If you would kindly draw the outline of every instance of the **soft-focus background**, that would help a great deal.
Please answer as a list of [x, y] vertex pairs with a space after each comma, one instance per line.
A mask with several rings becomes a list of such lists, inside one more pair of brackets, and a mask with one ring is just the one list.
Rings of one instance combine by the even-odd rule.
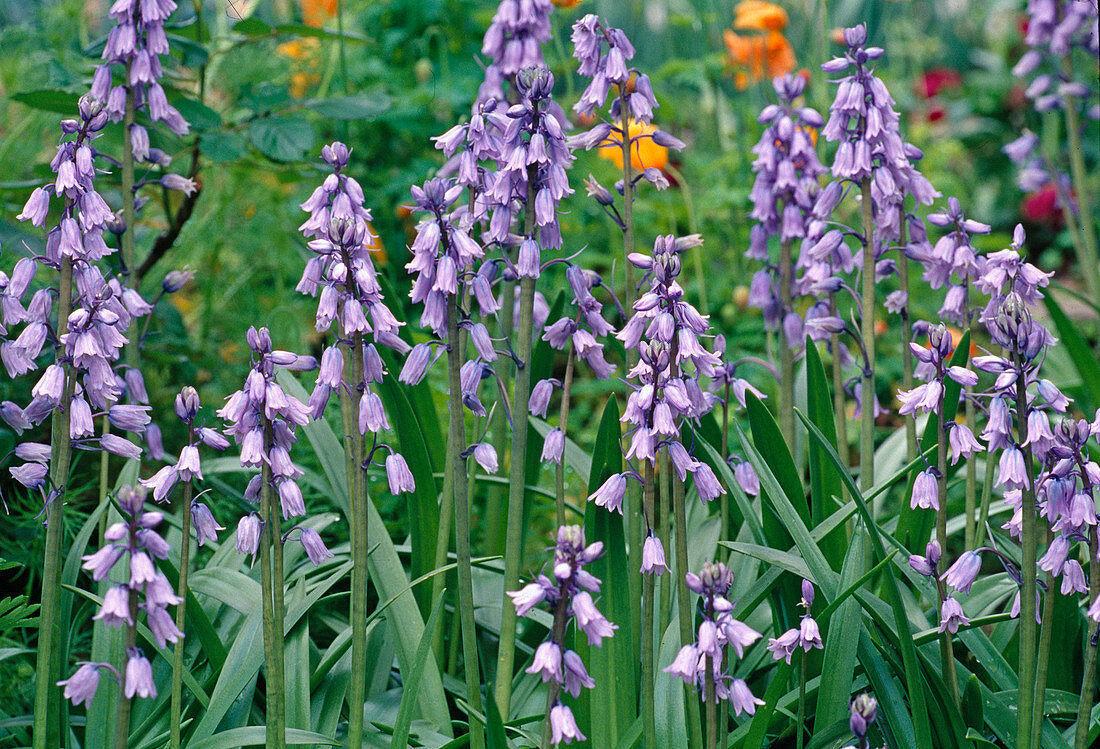
[[[312, 327], [315, 301], [293, 292], [308, 252], [296, 229], [304, 217], [298, 206], [322, 178], [318, 156], [321, 145], [339, 138], [354, 148], [352, 170], [364, 187], [380, 240], [379, 267], [392, 285], [392, 304], [407, 303], [404, 265], [412, 222], [405, 207], [411, 184], [421, 182], [443, 162], [430, 140], [468, 114], [481, 78], [479, 47], [497, 3], [486, 0], [182, 0], [172, 23], [174, 60], [166, 63], [180, 108], [199, 137], [153, 143], [174, 155], [173, 169], [188, 175], [196, 158], [201, 194], [181, 227], [167, 226], [180, 193], [165, 193], [144, 208], [138, 230], [139, 259], [163, 233], [179, 232], [172, 248], [147, 269], [142, 287], [152, 297], [167, 271], [189, 266], [197, 275], [186, 289], [163, 300], [146, 337], [145, 374], [155, 410], [164, 413], [181, 384], [195, 383], [207, 404], [216, 404], [240, 385], [245, 369], [244, 331], [252, 324], [269, 326], [279, 347], [317, 354], [320, 340]], [[1070, 289], [1078, 288], [1075, 263], [1054, 191], [1023, 195], [1015, 185], [1015, 170], [999, 149], [1026, 125], [1055, 140], [1059, 133], [1043, 131], [1010, 68], [1021, 54], [1023, 0], [794, 0], [751, 6], [736, 17], [732, 0], [556, 0], [556, 39], [546, 49], [560, 101], [568, 109], [579, 94], [567, 31], [577, 16], [594, 11], [627, 31], [639, 50], [634, 64], [650, 73], [661, 107], [653, 122], [689, 144], [681, 154], [650, 147], [644, 165], [663, 169], [672, 185], [667, 191], [643, 190], [636, 215], [642, 245], [658, 233], [702, 233], [707, 241], [685, 270], [686, 286], [735, 348], [761, 356], [769, 346], [758, 312], [746, 307], [751, 264], [743, 259], [749, 228], [750, 150], [760, 133], [754, 117], [769, 100], [770, 76], [791, 70], [808, 76], [808, 102], [823, 110], [834, 95], [818, 68], [836, 49], [835, 29], [863, 21], [869, 25], [870, 43], [887, 48], [879, 71], [898, 102], [908, 139], [926, 152], [921, 168], [943, 194], [958, 196], [968, 216], [993, 225], [993, 234], [979, 238], [982, 249], [1004, 248], [1017, 221], [1027, 227], [1032, 259]], [[61, 117], [69, 116], [86, 87], [108, 26], [108, 0], [0, 1], [0, 267], [9, 271], [20, 242], [37, 248], [41, 234], [13, 220], [33, 187], [47, 179]], [[593, 202], [574, 200], [562, 223], [566, 255], [582, 251], [586, 266], [610, 275], [621, 239]], [[36, 567], [41, 559], [38, 512], [17, 492], [4, 491], [9, 512], [0, 535], [0, 557]], [[586, 381], [578, 384], [571, 430], [584, 445], [607, 386]], [[616, 181], [617, 164], [595, 151], [579, 154], [570, 177], [575, 190], [590, 171], [606, 186]], [[900, 379], [896, 342], [883, 342], [882, 401], [893, 401], [887, 385]], [[0, 659], [0, 694], [26, 701], [28, 685]], [[29, 381], [14, 385], [2, 378], [0, 398], [25, 403]], [[1059, 297], [1091, 336], [1097, 326], [1067, 294]], [[32, 590], [34, 581], [24, 572], [1, 581], [9, 593]], [[914, 317], [933, 317], [939, 301], [916, 299]], [[109, 202], [118, 206], [117, 174], [103, 178]], [[0, 454], [12, 448], [14, 435], [0, 429]], [[1098, 137], [1087, 137], [1088, 163], [1095, 163]], [[165, 418], [168, 450], [179, 442]], [[231, 502], [234, 488], [226, 483], [220, 502]], [[95, 468], [88, 459], [82, 469], [91, 484]]]

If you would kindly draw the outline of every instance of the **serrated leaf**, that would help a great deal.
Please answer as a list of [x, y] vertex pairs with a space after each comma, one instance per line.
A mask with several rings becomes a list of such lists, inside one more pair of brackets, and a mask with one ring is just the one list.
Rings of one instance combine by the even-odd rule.
[[280, 162], [288, 162], [301, 159], [314, 146], [314, 126], [305, 118], [272, 116], [259, 118], [251, 122], [248, 129], [249, 140], [259, 151], [272, 160]]
[[349, 121], [354, 120], [368, 120], [373, 119], [389, 111], [392, 106], [392, 98], [383, 91], [371, 94], [364, 94], [309, 100], [304, 103], [305, 107], [329, 119]]
[[10, 99], [35, 109], [62, 114], [72, 117], [77, 116], [79, 95], [62, 90], [50, 89], [20, 92], [9, 95]]

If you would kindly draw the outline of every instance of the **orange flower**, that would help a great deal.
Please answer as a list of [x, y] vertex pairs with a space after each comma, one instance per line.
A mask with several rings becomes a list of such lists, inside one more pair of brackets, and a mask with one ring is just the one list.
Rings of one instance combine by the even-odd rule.
[[567, 9], [574, 7], [579, 4], [581, 0], [552, 0], [553, 4], [558, 7]]
[[[668, 163], [668, 149], [653, 142], [652, 138], [643, 138], [634, 140], [637, 136], [651, 134], [657, 130], [655, 126], [631, 120], [628, 129], [629, 135], [634, 144], [631, 151], [631, 164], [634, 170], [640, 172], [646, 168], [653, 167], [663, 171]], [[599, 147], [598, 156], [613, 162], [620, 171], [623, 167], [622, 146], [622, 139], [615, 134], [611, 134]]]
[[337, 0], [299, 0], [299, 4], [301, 8], [303, 19], [306, 25], [317, 27], [321, 27], [325, 21], [335, 16], [337, 11]]
[[793, 49], [787, 39], [778, 31], [769, 31], [763, 35], [741, 36], [728, 29], [723, 33], [730, 62], [735, 69], [735, 86], [740, 90], [747, 88], [749, 84], [771, 79], [794, 71], [797, 64]]
[[779, 6], [764, 0], [746, 0], [735, 7], [734, 28], [740, 30], [769, 31], [782, 31], [788, 23], [788, 16], [785, 10]]

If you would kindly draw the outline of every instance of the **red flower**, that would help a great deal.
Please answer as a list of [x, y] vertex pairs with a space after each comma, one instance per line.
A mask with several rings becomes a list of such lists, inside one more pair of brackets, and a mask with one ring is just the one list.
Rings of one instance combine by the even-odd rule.
[[1025, 196], [1022, 201], [1020, 209], [1021, 216], [1025, 221], [1054, 228], [1060, 228], [1064, 219], [1061, 205], [1056, 187], [1051, 183], [1038, 190]]
[[959, 88], [962, 84], [962, 77], [957, 70], [950, 68], [933, 68], [924, 72], [915, 87], [917, 94], [926, 100], [936, 96], [944, 90]]

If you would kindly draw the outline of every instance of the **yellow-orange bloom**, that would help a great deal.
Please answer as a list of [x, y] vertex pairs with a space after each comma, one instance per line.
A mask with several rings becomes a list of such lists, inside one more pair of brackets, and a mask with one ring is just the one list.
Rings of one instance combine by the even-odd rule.
[[553, 5], [559, 7], [568, 9], [574, 7], [579, 4], [582, 0], [552, 0]]
[[746, 0], [735, 7], [734, 29], [743, 30], [766, 31], [782, 31], [788, 23], [788, 15], [782, 7], [764, 0]]
[[299, 0], [299, 4], [301, 8], [304, 23], [309, 26], [320, 27], [329, 19], [335, 16], [337, 11], [337, 0]]
[[730, 63], [735, 69], [735, 86], [740, 90], [744, 90], [751, 83], [767, 80], [790, 73], [795, 70], [797, 63], [793, 49], [787, 39], [778, 31], [770, 31], [763, 35], [741, 36], [728, 29], [723, 33]]
[[[632, 168], [638, 172], [650, 167], [656, 168], [663, 171], [668, 164], [668, 149], [655, 143], [651, 137], [636, 139], [640, 135], [650, 135], [658, 129], [653, 125], [631, 120], [628, 129], [629, 135], [632, 140], [631, 159]], [[622, 142], [621, 137], [614, 133], [599, 145], [598, 157], [611, 161], [619, 169], [623, 169]]]

